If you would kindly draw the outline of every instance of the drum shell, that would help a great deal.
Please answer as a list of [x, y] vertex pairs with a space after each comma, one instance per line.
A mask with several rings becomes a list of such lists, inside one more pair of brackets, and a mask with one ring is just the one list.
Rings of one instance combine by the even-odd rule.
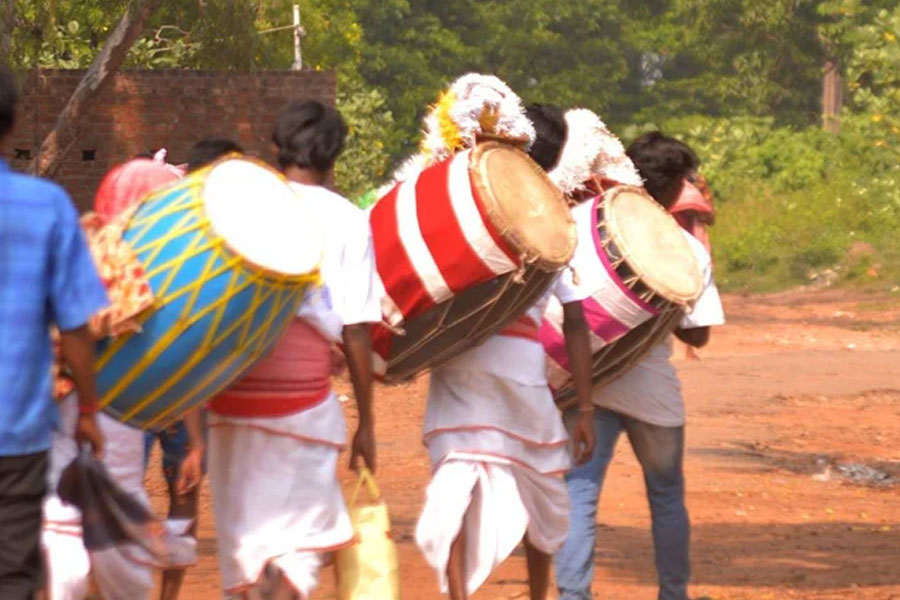
[[[591, 329], [592, 381], [595, 386], [605, 385], [642, 359], [651, 348], [663, 340], [677, 325], [687, 308], [686, 304], [667, 299], [649, 287], [630, 269], [627, 259], [628, 253], [617, 247], [605, 229], [603, 197], [598, 197], [573, 209], [579, 237], [579, 247], [571, 263], [574, 270], [583, 279], [582, 284], [594, 290], [591, 297], [584, 301], [585, 314]], [[565, 407], [575, 402], [575, 391], [568, 368], [562, 335], [562, 309], [551, 301], [541, 329], [541, 338], [548, 355], [548, 378], [558, 404]], [[673, 220], [669, 219], [673, 233], [684, 235]], [[685, 263], [696, 266], [693, 259]]]
[[529, 267], [521, 274], [510, 273], [480, 284], [406, 322], [402, 334], [396, 334], [383, 324], [376, 325], [374, 339], [387, 338], [389, 342], [389, 359], [376, 355], [376, 371], [385, 382], [398, 382], [406, 380], [427, 369], [437, 367], [502, 330], [526, 312], [550, 289], [559, 273]]
[[154, 307], [142, 315], [141, 332], [102, 341], [98, 348], [97, 385], [101, 408], [113, 417], [139, 428], [163, 427], [212, 397], [245, 372], [276, 343], [295, 313], [311, 280], [310, 276], [285, 276], [250, 264], [230, 249], [209, 225], [202, 199], [203, 183], [211, 168], [202, 170], [144, 200], [131, 217], [123, 238], [133, 247], [148, 276], [155, 299]]
[[[376, 372], [388, 382], [406, 379], [421, 371], [438, 365], [498, 332], [523, 314], [545, 293], [569, 259], [575, 246], [574, 223], [562, 195], [524, 153], [516, 150], [529, 177], [539, 177], [547, 189], [546, 210], [553, 215], [551, 252], [541, 253], [513, 224], [504, 220], [511, 210], [495, 197], [489, 197], [492, 187], [478, 158], [501, 146], [493, 141], [424, 171], [417, 180], [396, 187], [374, 207], [370, 216], [379, 274], [387, 291], [385, 322], [374, 330]], [[404, 223], [424, 241], [402, 245], [390, 239]], [[421, 289], [434, 279], [433, 270], [447, 276], [448, 285], [437, 292]], [[446, 247], [461, 248], [458, 260], [441, 262], [441, 255]], [[478, 227], [461, 222], [465, 215], [477, 215]], [[490, 234], [474, 240], [470, 232], [483, 227]], [[477, 210], [461, 208], [460, 196], [466, 196], [465, 203], [477, 205]], [[435, 177], [446, 170], [446, 180], [434, 185]], [[386, 256], [408, 260], [411, 265], [400, 265]], [[453, 223], [444, 229], [434, 227], [434, 221]], [[415, 185], [415, 198], [401, 187]], [[433, 255], [415, 261], [412, 252]], [[421, 263], [432, 269], [425, 273], [415, 268]], [[434, 213], [443, 215], [443, 220], [433, 218]], [[506, 155], [516, 164], [515, 156]]]

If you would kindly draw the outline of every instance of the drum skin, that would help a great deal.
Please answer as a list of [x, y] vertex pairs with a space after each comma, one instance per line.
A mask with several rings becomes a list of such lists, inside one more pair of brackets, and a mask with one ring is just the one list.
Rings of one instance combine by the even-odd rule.
[[[318, 281], [318, 273], [288, 276], [251, 265], [228, 247], [226, 241], [211, 229], [202, 196], [205, 179], [214, 166], [199, 171], [143, 200], [131, 217], [123, 238], [132, 246], [147, 273], [156, 303], [143, 317], [141, 332], [102, 341], [98, 349], [97, 384], [101, 408], [118, 420], [142, 429], [163, 427], [225, 388], [274, 346], [293, 317], [308, 287]], [[243, 190], [250, 201], [253, 190]], [[281, 176], [260, 165], [274, 177]], [[239, 182], [234, 193], [242, 193]]]

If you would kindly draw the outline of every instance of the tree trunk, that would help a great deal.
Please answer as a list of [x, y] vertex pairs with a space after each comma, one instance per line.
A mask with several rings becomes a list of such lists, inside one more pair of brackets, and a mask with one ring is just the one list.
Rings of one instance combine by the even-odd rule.
[[6, 66], [12, 67], [11, 61], [12, 41], [12, 33], [14, 28], [15, 6], [15, 0], [0, 0], [0, 64], [6, 63]]
[[145, 23], [159, 5], [162, 0], [131, 0], [124, 14], [87, 71], [58, 117], [54, 127], [41, 144], [29, 168], [29, 172], [41, 176], [53, 176], [58, 169], [65, 154], [74, 141], [80, 121], [90, 102], [122, 64], [133, 44], [140, 34]]
[[824, 130], [833, 133], [838, 133], [840, 125], [840, 114], [843, 103], [843, 86], [837, 59], [828, 59], [825, 64], [823, 80], [822, 113], [823, 122], [822, 125]]

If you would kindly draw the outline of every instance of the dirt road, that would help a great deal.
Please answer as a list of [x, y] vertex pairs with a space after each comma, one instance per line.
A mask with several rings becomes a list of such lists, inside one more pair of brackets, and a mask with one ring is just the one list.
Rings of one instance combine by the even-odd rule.
[[[728, 325], [715, 331], [711, 345], [700, 352], [702, 361], [678, 362], [688, 406], [687, 453], [688, 506], [692, 517], [693, 596], [715, 599], [900, 599], [900, 316], [900, 294], [886, 296], [806, 291], [759, 297], [727, 296]], [[439, 599], [434, 576], [417, 553], [412, 536], [428, 475], [427, 459], [419, 439], [425, 384], [422, 380], [413, 384], [378, 390], [380, 482], [391, 510], [400, 553], [403, 597], [408, 600]], [[648, 514], [641, 473], [624, 439], [610, 470], [600, 506], [595, 585], [597, 599], [649, 600], [656, 597]], [[202, 600], [220, 598], [209, 498], [205, 489], [200, 538], [200, 563], [188, 573], [184, 598]], [[524, 557], [516, 554], [478, 592], [475, 599], [526, 598]], [[333, 598], [333, 582], [328, 571], [316, 598]], [[155, 501], [162, 500], [159, 478], [152, 472], [149, 483]], [[349, 486], [353, 476], [343, 471], [342, 477]]]

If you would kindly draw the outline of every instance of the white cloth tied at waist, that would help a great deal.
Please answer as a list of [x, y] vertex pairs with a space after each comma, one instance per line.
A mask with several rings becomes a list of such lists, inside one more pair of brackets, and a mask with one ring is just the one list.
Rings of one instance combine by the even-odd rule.
[[330, 446], [341, 450], [346, 446], [347, 429], [345, 420], [337, 397], [332, 390], [326, 400], [308, 409], [292, 414], [280, 417], [231, 417], [218, 414], [211, 410], [208, 414], [208, 425], [211, 429], [224, 428], [248, 428], [271, 434], [289, 437], [299, 441]]
[[[42, 542], [48, 566], [47, 586], [52, 600], [81, 600], [89, 592], [89, 576], [92, 571], [103, 596], [112, 600], [150, 600], [154, 587], [154, 568], [186, 566], [196, 561], [196, 541], [187, 533], [192, 521], [184, 519], [166, 521], [165, 525], [177, 542], [179, 550], [171, 555], [178, 558], [177, 564], [159, 564], [146, 550], [135, 544], [121, 545], [100, 551], [88, 552], [84, 545], [81, 513], [75, 506], [64, 504], [55, 492], [62, 472], [78, 454], [74, 434], [78, 414], [77, 397], [71, 394], [59, 403], [59, 422], [52, 440], [48, 473], [48, 494], [44, 501], [44, 518]], [[112, 479], [126, 492], [149, 508], [150, 504], [144, 485], [144, 434], [141, 430], [122, 423], [103, 413], [98, 413], [97, 422], [105, 441], [103, 462]]]
[[527, 533], [530, 543], [543, 552], [552, 554], [562, 546], [568, 533], [569, 498], [565, 483], [561, 478], [544, 475], [501, 459], [459, 452], [450, 454], [438, 466], [427, 489], [426, 503], [416, 529], [416, 540], [427, 561], [437, 572], [442, 592], [448, 592], [447, 567], [451, 546], [461, 530], [465, 528], [465, 573], [468, 593], [472, 594], [483, 584], [493, 570], [509, 556]]
[[260, 582], [267, 564], [278, 567], [301, 595], [306, 598], [316, 583], [320, 559], [316, 554], [333, 550], [352, 542], [354, 534], [336, 474], [340, 448], [345, 444], [346, 424], [334, 393], [323, 403], [294, 415], [272, 418], [232, 418], [210, 413], [210, 438], [209, 469], [216, 523], [221, 573], [225, 590], [231, 594]]
[[[547, 386], [523, 384], [485, 372], [468, 372], [441, 368], [432, 371], [423, 437], [433, 465], [437, 465], [451, 452], [468, 452], [497, 457], [542, 473], [561, 473], [572, 467], [567, 432]], [[507, 338], [511, 344], [521, 340]]]

